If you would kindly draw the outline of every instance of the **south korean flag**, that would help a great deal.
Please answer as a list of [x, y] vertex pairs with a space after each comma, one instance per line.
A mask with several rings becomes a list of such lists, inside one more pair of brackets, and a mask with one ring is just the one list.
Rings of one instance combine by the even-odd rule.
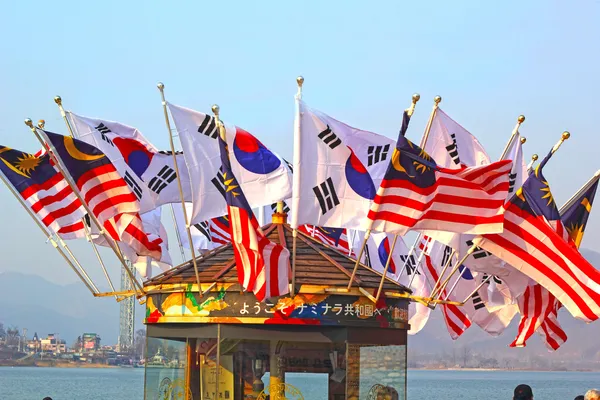
[[436, 162], [439, 166], [447, 168], [461, 168], [461, 165], [472, 166], [478, 166], [485, 165], [490, 163], [490, 159], [484, 148], [476, 138], [464, 128], [448, 116], [445, 112], [438, 108], [432, 122], [431, 129], [426, 143], [424, 149]]
[[374, 133], [353, 128], [318, 111], [310, 109], [299, 99], [299, 113], [296, 117], [294, 161], [293, 165], [294, 177], [291, 226], [295, 228], [304, 224], [341, 228], [365, 230], [368, 224], [366, 216], [377, 189], [385, 173], [394, 144], [393, 140]]
[[[409, 255], [409, 250], [404, 241], [401, 237], [397, 237], [392, 253], [392, 247], [394, 239], [394, 235], [385, 233], [373, 232], [368, 239], [364, 257], [362, 261], [376, 271], [381, 273], [385, 270], [385, 266], [391, 253], [392, 255], [388, 268], [387, 276], [394, 280], [411, 289], [413, 295], [421, 297], [428, 297], [430, 294], [430, 283], [426, 278], [423, 266], [419, 265], [419, 258], [415, 252]], [[408, 333], [412, 335], [420, 331], [425, 325], [428, 320], [431, 309], [418, 302], [410, 302], [409, 307], [409, 323], [411, 327]], [[420, 261], [423, 262], [423, 256]]]
[[[71, 122], [76, 137], [98, 148], [107, 156], [124, 179], [140, 202], [140, 212], [144, 213], [156, 209], [159, 205], [181, 202], [180, 197], [173, 157], [170, 152], [159, 152], [136, 128], [112, 121], [83, 117], [68, 111], [67, 116]], [[182, 153], [176, 155], [185, 199], [191, 201], [191, 195], [190, 180]]]
[[[228, 214], [225, 199], [225, 183], [229, 178], [222, 172], [218, 140], [219, 134], [215, 118], [210, 115], [168, 103], [168, 106], [179, 134], [193, 187], [192, 200], [191, 224], [195, 224]], [[290, 197], [292, 181], [291, 172], [284, 160], [268, 149], [255, 137], [246, 131], [233, 125], [225, 124], [227, 141], [232, 170], [251, 207], [263, 206]]]

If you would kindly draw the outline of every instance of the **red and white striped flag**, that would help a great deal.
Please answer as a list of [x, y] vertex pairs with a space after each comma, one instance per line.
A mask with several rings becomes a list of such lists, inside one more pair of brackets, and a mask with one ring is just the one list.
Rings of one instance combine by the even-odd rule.
[[290, 254], [287, 248], [279, 244], [271, 242], [264, 234], [260, 228], [257, 220], [243, 192], [232, 171], [226, 144], [223, 139], [219, 137], [219, 144], [224, 181], [229, 223], [239, 282], [245, 290], [252, 290], [259, 301], [263, 301], [267, 298], [281, 296], [289, 292], [289, 258]]
[[161, 241], [160, 237], [151, 241], [147, 236], [138, 213], [140, 208], [138, 200], [124, 180], [107, 157], [95, 147], [79, 140], [49, 132], [40, 130], [55, 155], [61, 162], [80, 192], [81, 196], [94, 215], [115, 240], [119, 240], [131, 246], [138, 255], [144, 255], [160, 260], [162, 256]]
[[[470, 318], [462, 308], [452, 304], [440, 304], [443, 316], [449, 333], [452, 339], [455, 340], [459, 337], [470, 327], [472, 323]], [[419, 249], [425, 252], [425, 272], [431, 279], [432, 285], [440, 280], [440, 276], [431, 258], [430, 253], [432, 249], [432, 246], [438, 246], [442, 245], [438, 242], [431, 241], [428, 237], [424, 237], [419, 245]], [[445, 289], [442, 294], [444, 299], [448, 294]]]
[[373, 230], [403, 235], [410, 230], [428, 230], [478, 234], [502, 232], [503, 206], [509, 187], [509, 175], [512, 165], [512, 160], [505, 160], [478, 167], [464, 167], [460, 169], [451, 169], [441, 168], [421, 149], [400, 135], [385, 176], [378, 191], [367, 217], [372, 221], [371, 228]]
[[64, 239], [73, 239], [85, 237], [84, 227], [81, 220], [85, 214], [84, 209], [64, 178], [53, 166], [48, 154], [44, 152], [39, 152], [34, 155], [6, 147], [0, 146], [0, 170], [10, 183], [20, 194], [23, 200], [36, 215], [39, 220], [52, 231]]
[[212, 242], [220, 246], [231, 242], [231, 231], [229, 217], [228, 215], [220, 217], [211, 219], [210, 222], [210, 228], [211, 238]]
[[600, 273], [578, 252], [572, 240], [565, 240], [564, 229], [547, 181], [542, 174], [542, 168], [552, 154], [550, 153], [529, 177], [522, 187], [506, 205], [504, 232], [500, 234], [485, 235], [475, 240], [476, 244], [500, 258], [527, 275], [546, 289], [561, 303], [566, 307], [573, 316], [588, 322], [596, 320], [600, 314]]
[[520, 296], [518, 300], [521, 319], [519, 324], [517, 337], [510, 345], [510, 347], [525, 347], [527, 341], [542, 324], [550, 313], [555, 309], [556, 302], [556, 298], [549, 292], [539, 284], [535, 284], [527, 287], [524, 294]]

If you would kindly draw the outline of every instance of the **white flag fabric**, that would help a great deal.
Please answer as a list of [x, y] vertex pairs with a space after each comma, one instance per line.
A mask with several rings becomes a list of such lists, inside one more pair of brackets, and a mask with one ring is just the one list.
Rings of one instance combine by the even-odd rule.
[[[487, 289], [485, 285], [474, 292], [478, 285], [482, 277], [463, 265], [451, 278], [441, 299], [446, 299], [454, 301], [462, 301], [472, 293], [474, 294], [467, 300], [462, 308], [471, 321], [475, 322], [478, 326], [492, 336], [498, 336], [504, 331], [518, 310], [517, 305], [509, 305], [491, 313], [485, 306], [485, 301], [487, 298]], [[428, 244], [430, 260], [440, 276], [443, 269], [443, 267], [451, 256], [452, 260], [441, 280], [446, 279], [453, 268], [454, 263], [458, 261], [456, 254], [452, 256], [452, 249], [438, 242]]]
[[[420, 262], [423, 259], [418, 259], [414, 254], [408, 255], [409, 250], [401, 236], [396, 241], [388, 269], [387, 276], [412, 290], [414, 296], [429, 297], [430, 293], [430, 288]], [[383, 273], [386, 264], [389, 257], [395, 235], [376, 232], [371, 232], [362, 261], [378, 272]], [[409, 322], [410, 328], [408, 333], [413, 335], [422, 330], [428, 320], [431, 309], [416, 301], [409, 302]], [[364, 238], [364, 233], [361, 231], [360, 236]]]
[[478, 166], [490, 164], [490, 158], [480, 143], [476, 138], [460, 125], [449, 117], [445, 112], [438, 108], [433, 119], [431, 129], [426, 143], [424, 149], [439, 166], [447, 168], [460, 168], [462, 164], [469, 166]]
[[353, 128], [318, 111], [310, 109], [301, 101], [297, 100], [298, 113], [296, 117], [294, 159], [294, 185], [292, 199], [292, 216], [290, 224], [294, 229], [303, 224], [328, 227], [366, 230], [368, 222], [366, 217], [373, 199], [387, 168], [388, 162], [394, 149], [394, 140], [374, 133]]
[[[168, 103], [168, 106], [178, 131], [188, 168], [193, 189], [192, 196], [193, 207], [190, 219], [192, 224], [199, 223], [227, 214], [224, 183], [226, 179], [221, 170], [221, 162], [218, 143], [219, 133], [213, 116]], [[246, 131], [233, 125], [225, 124], [228, 148], [232, 170], [251, 207], [257, 207], [266, 205], [291, 197], [292, 178], [290, 169], [282, 158], [269, 150], [256, 138]]]
[[[190, 231], [195, 250], [210, 250], [220, 245], [213, 243], [212, 238], [210, 224], [206, 221], [194, 224], [190, 226]], [[190, 249], [189, 239], [187, 233], [186, 226], [181, 204], [172, 204], [173, 211], [182, 246], [187, 249]], [[186, 212], [188, 217], [191, 215], [193, 207], [191, 203], [186, 203]]]
[[[159, 152], [136, 128], [112, 121], [83, 117], [71, 112], [67, 112], [77, 138], [94, 146], [106, 154], [117, 170], [139, 200], [141, 213], [148, 212], [163, 204], [181, 202], [172, 153], [168, 152]], [[191, 193], [190, 180], [182, 153], [176, 155], [185, 200], [191, 201]]]
[[152, 240], [158, 237], [163, 240], [160, 245], [162, 250], [162, 259], [158, 261], [146, 256], [139, 256], [130, 250], [126, 250], [128, 257], [141, 276], [147, 279], [152, 278], [152, 267], [161, 269], [162, 271], [166, 271], [171, 268], [173, 264], [169, 252], [167, 232], [161, 221], [162, 213], [160, 207], [141, 215], [142, 222], [148, 236]]
[[[516, 304], [516, 299], [524, 293], [530, 281], [527, 276], [485, 250], [478, 248], [465, 260], [464, 265], [472, 271], [493, 275], [485, 297], [485, 304], [489, 311], [495, 311], [509, 304]], [[456, 164], [455, 160], [460, 159], [460, 163], [468, 165], [472, 162], [489, 163], [489, 158], [475, 137], [461, 127], [439, 110], [437, 114], [442, 116], [438, 122], [436, 132], [433, 126], [431, 139], [437, 140], [438, 147], [443, 147], [444, 152], [438, 151], [440, 158], [446, 167], [451, 167]], [[515, 190], [519, 188], [527, 177], [525, 164], [523, 159], [522, 146], [520, 134], [516, 132], [511, 138], [504, 159], [513, 161], [509, 177], [509, 184], [508, 197], [512, 196]], [[457, 250], [459, 256], [464, 256], [473, 244], [474, 235], [464, 235], [447, 232], [438, 232], [426, 231], [427, 235]], [[449, 146], [442, 146], [449, 140], [445, 132], [453, 132], [455, 143]], [[427, 146], [429, 147], [431, 143], [428, 139]]]

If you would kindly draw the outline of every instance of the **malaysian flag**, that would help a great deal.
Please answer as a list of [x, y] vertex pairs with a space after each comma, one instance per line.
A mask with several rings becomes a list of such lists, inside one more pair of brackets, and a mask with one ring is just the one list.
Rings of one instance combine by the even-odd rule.
[[211, 219], [209, 224], [211, 233], [211, 238], [214, 243], [220, 246], [231, 242], [231, 229], [230, 225], [229, 216], [228, 215], [224, 216]]
[[231, 234], [239, 282], [245, 290], [252, 290], [259, 301], [263, 301], [267, 298], [283, 295], [289, 293], [289, 251], [284, 247], [271, 241], [265, 236], [260, 228], [252, 210], [232, 171], [226, 142], [219, 136], [219, 143]]
[[347, 230], [344, 228], [316, 227], [312, 225], [303, 225], [298, 227], [298, 231], [299, 231], [318, 240], [324, 244], [337, 249], [347, 254], [351, 254], [351, 251], [348, 239]]
[[122, 241], [132, 247], [138, 255], [146, 255], [158, 260], [162, 259], [161, 239], [150, 240], [144, 230], [139, 214], [139, 202], [128, 186], [107, 157], [95, 147], [79, 140], [42, 130], [37, 130], [42, 133], [52, 150], [74, 182], [87, 206], [113, 239]]
[[401, 131], [387, 171], [368, 214], [373, 230], [403, 235], [410, 230], [437, 230], [460, 233], [494, 233], [502, 231], [503, 213], [502, 207], [509, 187], [508, 176], [512, 166], [512, 160], [505, 160], [478, 167], [463, 167], [459, 169], [448, 169], [439, 167], [427, 153], [407, 139]]
[[[572, 205], [561, 213], [561, 220], [568, 233], [569, 237], [578, 248], [580, 246], [590, 213], [598, 185], [598, 180], [599, 176], [595, 175], [580, 191], [580, 196], [576, 198]], [[558, 322], [558, 311], [562, 306], [559, 301], [548, 302], [552, 307], [536, 330], [540, 335], [548, 348], [552, 350], [556, 350], [567, 340], [567, 336]]]
[[524, 184], [506, 204], [504, 231], [499, 234], [484, 235], [482, 239], [476, 239], [476, 244], [507, 262], [527, 275], [546, 289], [576, 317], [585, 321], [595, 321], [600, 313], [600, 274], [579, 252], [572, 241], [565, 240], [563, 224], [547, 181], [542, 174], [542, 169], [552, 154], [551, 153], [532, 171]]
[[54, 168], [47, 152], [40, 152], [39, 156], [6, 147], [0, 145], [0, 170], [44, 225], [64, 239], [72, 239], [84, 237], [85, 233], [82, 220], [86, 212], [62, 175]]

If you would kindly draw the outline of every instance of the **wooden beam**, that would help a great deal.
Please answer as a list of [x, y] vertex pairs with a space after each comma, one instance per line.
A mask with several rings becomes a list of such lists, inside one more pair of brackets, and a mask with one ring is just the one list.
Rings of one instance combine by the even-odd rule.
[[[351, 275], [349, 271], [328, 255], [322, 251], [320, 250], [308, 240], [300, 235], [299, 237], [297, 238], [301, 240], [311, 248], [318, 253], [324, 258], [327, 260], [334, 266], [342, 272], [350, 279]], [[355, 279], [356, 283], [360, 284], [361, 282], [360, 280], [357, 276]]]

